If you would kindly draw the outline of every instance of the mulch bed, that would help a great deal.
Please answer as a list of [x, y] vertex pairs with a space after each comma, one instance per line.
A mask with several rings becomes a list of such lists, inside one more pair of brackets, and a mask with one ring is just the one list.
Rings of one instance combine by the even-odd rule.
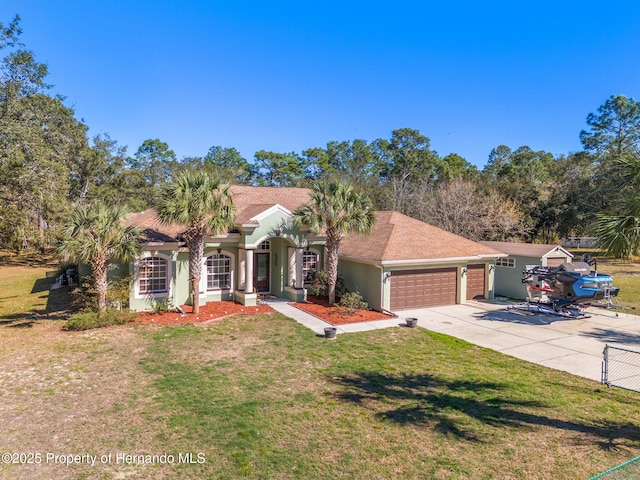
[[140, 312], [134, 323], [141, 324], [154, 324], [159, 325], [207, 322], [233, 315], [270, 313], [274, 311], [270, 306], [262, 305], [251, 307], [244, 306], [238, 303], [229, 301], [223, 301], [219, 302], [210, 302], [200, 306], [199, 312], [197, 316], [192, 313], [192, 307], [187, 305], [180, 306], [186, 312], [186, 316], [182, 316], [176, 311], [164, 313]]
[[[230, 301], [223, 301], [219, 302], [209, 302], [201, 307], [197, 317], [192, 312], [192, 307], [187, 305], [181, 306], [187, 315], [182, 316], [176, 311], [163, 313], [139, 312], [133, 323], [163, 325], [176, 324], [205, 323], [233, 315], [270, 313], [274, 311], [269, 305], [263, 305], [249, 307]], [[372, 310], [358, 310], [352, 314], [348, 314], [344, 308], [329, 305], [326, 298], [320, 297], [308, 296], [308, 301], [304, 303], [292, 303], [292, 305], [333, 325], [340, 325], [394, 318], [390, 315]]]
[[339, 307], [331, 306], [326, 298], [322, 297], [308, 296], [307, 302], [301, 303], [290, 303], [295, 307], [319, 318], [335, 326], [364, 322], [394, 318], [392, 315], [387, 314], [373, 310], [358, 310], [349, 315], [343, 307]]

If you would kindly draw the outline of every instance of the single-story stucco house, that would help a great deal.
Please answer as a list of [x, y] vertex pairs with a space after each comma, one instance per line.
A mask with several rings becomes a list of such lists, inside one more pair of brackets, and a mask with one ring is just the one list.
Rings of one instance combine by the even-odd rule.
[[[376, 212], [377, 222], [372, 235], [348, 235], [340, 244], [339, 273], [350, 291], [358, 290], [373, 309], [390, 311], [447, 304], [464, 303], [469, 299], [494, 296], [494, 260], [506, 256], [498, 250], [458, 236], [396, 212]], [[294, 227], [291, 220], [292, 212], [309, 200], [310, 190], [302, 188], [235, 186], [230, 187], [235, 210], [235, 227], [226, 234], [206, 238], [200, 293], [200, 303], [224, 300], [235, 300], [245, 305], [256, 305], [259, 294], [268, 294], [297, 301], [306, 299], [305, 282], [310, 271], [322, 269], [325, 261], [324, 237]], [[129, 215], [127, 222], [143, 229], [142, 254], [128, 267], [134, 281], [130, 297], [130, 308], [137, 311], [153, 309], [155, 303], [168, 297], [175, 306], [189, 301], [188, 251], [180, 237], [182, 226], [161, 224], [154, 209]]]
[[573, 258], [572, 254], [559, 245], [504, 242], [481, 241], [484, 245], [509, 255], [505, 258], [501, 258], [496, 261], [495, 286], [495, 294], [501, 296], [517, 299], [524, 299], [528, 297], [526, 286], [522, 281], [523, 271], [527, 265], [558, 266], [564, 263], [572, 262]]

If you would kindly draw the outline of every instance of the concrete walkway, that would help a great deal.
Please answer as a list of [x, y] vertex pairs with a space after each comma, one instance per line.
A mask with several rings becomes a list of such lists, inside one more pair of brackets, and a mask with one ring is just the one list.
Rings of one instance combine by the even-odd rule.
[[[420, 327], [460, 338], [474, 344], [501, 352], [518, 358], [594, 380], [600, 381], [604, 346], [607, 344], [640, 352], [640, 317], [623, 312], [616, 316], [615, 312], [595, 308], [587, 309], [590, 318], [573, 319], [543, 315], [522, 316], [506, 309], [506, 305], [472, 302], [468, 304], [402, 311], [399, 318], [336, 327], [339, 333], [349, 333], [405, 325], [404, 319], [408, 317], [418, 317]], [[324, 327], [331, 325], [288, 304], [284, 299], [269, 299], [268, 304], [276, 310], [306, 326], [320, 335], [324, 335]]]
[[[266, 300], [266, 303], [277, 311], [295, 320], [320, 335], [324, 335], [324, 327], [334, 327], [334, 326], [289, 304], [289, 300], [271, 297]], [[354, 324], [337, 326], [337, 333], [352, 333], [404, 325], [404, 321], [399, 318], [393, 318], [388, 320], [382, 320], [370, 322], [363, 322]]]

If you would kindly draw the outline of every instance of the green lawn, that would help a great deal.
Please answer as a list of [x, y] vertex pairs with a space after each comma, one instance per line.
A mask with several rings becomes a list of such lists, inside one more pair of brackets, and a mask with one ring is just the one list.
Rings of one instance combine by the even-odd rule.
[[68, 307], [68, 287], [58, 290], [51, 291], [50, 287], [54, 284], [56, 271], [55, 267], [29, 264], [25, 262], [17, 262], [13, 265], [0, 267], [0, 322], [7, 324], [29, 323], [36, 318], [45, 319], [50, 319], [62, 317], [61, 312], [65, 312]]
[[[228, 318], [208, 326], [122, 326], [87, 332], [62, 332], [60, 322], [38, 319], [28, 328], [12, 328], [12, 324], [0, 325], [0, 431], [3, 452], [33, 451], [66, 454], [173, 454], [175, 463], [150, 465], [109, 463], [96, 465], [0, 465], [0, 478], [54, 478], [375, 479], [583, 479], [640, 454], [640, 394], [604, 387], [598, 383], [531, 364], [450, 337], [420, 329], [397, 328], [340, 336], [334, 341], [326, 340], [280, 314]], [[178, 463], [188, 452], [194, 463]]]
[[199, 478], [380, 478], [585, 478], [640, 453], [638, 394], [604, 388], [599, 384], [517, 360], [440, 334], [400, 328], [342, 336], [335, 342], [325, 341], [279, 315], [225, 321], [216, 327], [178, 327], [139, 333], [151, 340], [142, 367], [156, 378], [149, 391], [163, 415], [169, 414], [161, 442], [165, 449], [205, 452], [207, 463], [175, 469], [176, 473]]

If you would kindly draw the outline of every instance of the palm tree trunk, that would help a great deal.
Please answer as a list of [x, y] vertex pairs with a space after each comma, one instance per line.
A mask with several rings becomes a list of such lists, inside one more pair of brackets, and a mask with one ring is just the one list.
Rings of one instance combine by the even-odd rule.
[[202, 260], [204, 253], [204, 236], [198, 236], [188, 243], [189, 251], [189, 277], [191, 288], [193, 311], [194, 315], [199, 313], [199, 289], [202, 266]]
[[327, 235], [326, 247], [327, 251], [327, 267], [326, 267], [328, 278], [328, 296], [329, 304], [332, 305], [336, 302], [336, 287], [338, 272], [338, 256], [340, 237], [336, 238], [331, 238], [333, 236]]
[[104, 261], [99, 260], [91, 263], [94, 280], [94, 284], [96, 291], [98, 306], [98, 313], [99, 315], [107, 311], [108, 273], [108, 264]]

